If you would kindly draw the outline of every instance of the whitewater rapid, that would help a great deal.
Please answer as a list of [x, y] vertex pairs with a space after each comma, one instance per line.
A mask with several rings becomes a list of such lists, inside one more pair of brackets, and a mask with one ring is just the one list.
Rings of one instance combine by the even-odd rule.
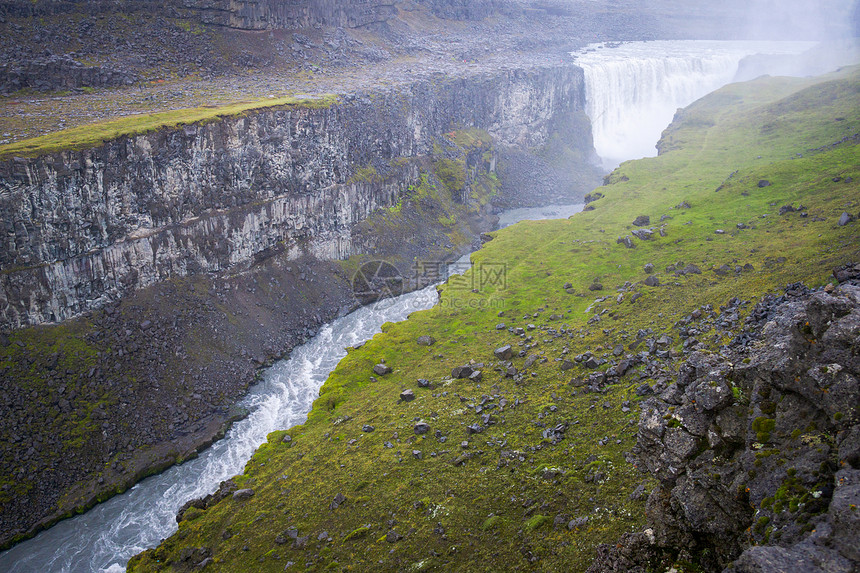
[[651, 41], [610, 44], [593, 44], [572, 54], [576, 64], [584, 70], [587, 114], [591, 120], [595, 149], [607, 170], [617, 167], [622, 161], [656, 155], [656, 144], [662, 132], [672, 120], [676, 110], [735, 80], [740, 61], [745, 57], [757, 54], [777, 55], [800, 54], [816, 45], [811, 42]]
[[[380, 331], [384, 322], [404, 320], [411, 312], [432, 307], [438, 301], [434, 286], [356, 311], [323, 327], [317, 336], [265, 371], [261, 382], [254, 386], [241, 405], [251, 411], [249, 417], [236, 423], [227, 435], [196, 458], [143, 481], [127, 491], [0, 554], [0, 571], [12, 573], [83, 573], [123, 571], [129, 558], [149, 547], [153, 547], [177, 530], [175, 514], [186, 501], [213, 493], [220, 482], [241, 472], [253, 453], [270, 432], [303, 423], [322, 384], [346, 353], [345, 348], [361, 343]], [[576, 63], [585, 69], [588, 113], [592, 118], [596, 149], [610, 167], [621, 161], [655, 154], [654, 145], [677, 109], [732, 80], [741, 59], [766, 47], [761, 43], [700, 42], [626, 43], [614, 48], [592, 46], [576, 55]], [[519, 220], [568, 217], [581, 209], [580, 205], [517, 210], [501, 215], [501, 227]], [[809, 44], [768, 43], [772, 53], [793, 53], [804, 50]], [[464, 268], [462, 259], [455, 268]]]
[[[289, 358], [278, 362], [263, 372], [262, 380], [252, 388], [241, 404], [251, 412], [248, 417], [236, 423], [226, 436], [201, 453], [198, 458], [172, 467], [161, 474], [145, 479], [126, 492], [96, 506], [83, 514], [61, 522], [0, 555], [0, 571], [7, 573], [118, 573], [124, 571], [127, 561], [136, 554], [159, 543], [177, 530], [176, 513], [185, 502], [213, 493], [222, 481], [241, 473], [253, 453], [270, 432], [303, 423], [329, 374], [346, 354], [346, 349], [368, 340], [381, 330], [382, 323], [405, 320], [412, 312], [431, 308], [438, 302], [435, 285], [359, 309], [324, 326], [314, 338], [293, 350]], [[582, 210], [583, 204], [512, 210], [500, 216], [500, 228], [518, 221], [565, 217]], [[449, 273], [461, 273], [469, 268], [468, 254], [448, 267]]]

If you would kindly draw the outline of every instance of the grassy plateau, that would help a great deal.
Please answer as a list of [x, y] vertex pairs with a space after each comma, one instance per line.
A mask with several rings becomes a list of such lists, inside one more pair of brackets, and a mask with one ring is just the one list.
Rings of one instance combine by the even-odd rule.
[[0, 160], [12, 157], [35, 157], [55, 152], [91, 148], [121, 137], [134, 136], [167, 128], [171, 128], [198, 123], [205, 123], [265, 108], [292, 107], [307, 107], [318, 108], [331, 106], [336, 100], [335, 96], [328, 95], [317, 98], [291, 96], [254, 101], [245, 101], [216, 106], [207, 106], [136, 115], [79, 126], [0, 146]]
[[[234, 482], [255, 492], [249, 499], [227, 498], [207, 509], [187, 511], [176, 535], [131, 560], [129, 571], [191, 570], [206, 560], [206, 571], [515, 571], [582, 571], [590, 565], [597, 546], [644, 527], [645, 496], [653, 484], [629, 454], [636, 438], [640, 386], [671, 378], [685, 358], [675, 323], [708, 304], [715, 310], [737, 296], [749, 311], [759, 298], [798, 280], [817, 287], [827, 281], [832, 267], [860, 257], [859, 223], [837, 224], [842, 213], [860, 212], [860, 70], [853, 68], [815, 79], [764, 78], [723, 88], [686, 108], [664, 134], [659, 157], [625, 163], [613, 173], [593, 208], [566, 220], [521, 223], [501, 231], [473, 257], [473, 274], [441, 287], [441, 304], [397, 324], [388, 324], [368, 343], [351, 351], [327, 380], [305, 424], [271, 434]], [[639, 330], [651, 337], [670, 336], [669, 351], [658, 363], [637, 366], [602, 391], [589, 391], [581, 381], [645, 350]], [[697, 338], [714, 352], [737, 332], [719, 327], [717, 317]], [[631, 235], [634, 218], [648, 214], [654, 237], [644, 241]], [[481, 379], [452, 379], [452, 368], [472, 362]], [[604, 364], [591, 368], [573, 358], [587, 352]], [[493, 355], [503, 345], [512, 345], [513, 356], [506, 360]], [[649, 262], [660, 285], [643, 285]], [[394, 371], [377, 377], [372, 368], [382, 360]], [[433, 336], [435, 345], [418, 345], [422, 335]], [[405, 389], [414, 391], [414, 401], [399, 399]], [[701, 273], [674, 274], [694, 264]], [[429, 425], [427, 433], [415, 433], [419, 422]], [[629, 235], [634, 249], [616, 240]]]

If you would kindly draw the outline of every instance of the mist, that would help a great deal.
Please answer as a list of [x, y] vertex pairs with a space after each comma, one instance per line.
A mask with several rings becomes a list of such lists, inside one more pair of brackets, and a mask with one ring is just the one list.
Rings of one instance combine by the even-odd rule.
[[753, 0], [740, 3], [743, 35], [750, 39], [795, 40], [810, 40], [827, 41], [850, 38], [858, 35], [857, 17], [858, 13], [858, 3], [854, 0]]

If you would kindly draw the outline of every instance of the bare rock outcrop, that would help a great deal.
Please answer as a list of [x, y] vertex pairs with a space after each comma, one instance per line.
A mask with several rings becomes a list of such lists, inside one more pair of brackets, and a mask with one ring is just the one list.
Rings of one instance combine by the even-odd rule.
[[856, 540], [860, 537], [860, 377], [860, 265], [846, 265], [833, 272], [841, 284], [834, 289], [812, 291], [801, 285], [790, 285], [784, 297], [766, 297], [750, 315], [743, 334], [723, 354], [692, 353], [672, 386], [643, 404], [636, 450], [637, 459], [660, 481], [647, 502], [648, 530], [625, 536], [617, 546], [603, 546], [589, 571], [639, 570], [680, 560], [694, 562], [707, 571], [856, 571], [860, 561]]

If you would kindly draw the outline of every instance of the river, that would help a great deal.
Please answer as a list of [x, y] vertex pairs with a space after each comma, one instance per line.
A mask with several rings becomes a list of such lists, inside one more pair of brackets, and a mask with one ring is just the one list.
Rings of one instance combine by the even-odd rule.
[[[0, 571], [12, 573], [81, 572], [122, 572], [129, 558], [145, 549], [153, 547], [176, 530], [175, 514], [186, 501], [215, 492], [220, 482], [241, 472], [253, 453], [270, 432], [303, 423], [320, 388], [331, 371], [346, 354], [346, 347], [354, 346], [380, 332], [382, 323], [403, 320], [412, 312], [432, 307], [437, 301], [435, 285], [358, 310], [323, 327], [315, 337], [264, 372], [261, 382], [254, 386], [241, 404], [252, 413], [235, 424], [225, 437], [201, 453], [199, 457], [144, 480], [125, 492], [74, 518], [68, 519], [0, 554]], [[633, 42], [611, 47], [595, 45], [575, 54], [576, 63], [585, 69], [588, 112], [593, 122], [595, 147], [609, 169], [621, 161], [657, 153], [653, 146], [677, 109], [732, 80], [741, 58], [763, 50], [765, 46], [722, 42]], [[519, 220], [568, 217], [581, 210], [582, 204], [513, 210], [500, 215], [500, 226], [507, 226]], [[809, 45], [769, 43], [766, 53], [796, 53]], [[463, 270], [465, 257], [454, 268]]]

